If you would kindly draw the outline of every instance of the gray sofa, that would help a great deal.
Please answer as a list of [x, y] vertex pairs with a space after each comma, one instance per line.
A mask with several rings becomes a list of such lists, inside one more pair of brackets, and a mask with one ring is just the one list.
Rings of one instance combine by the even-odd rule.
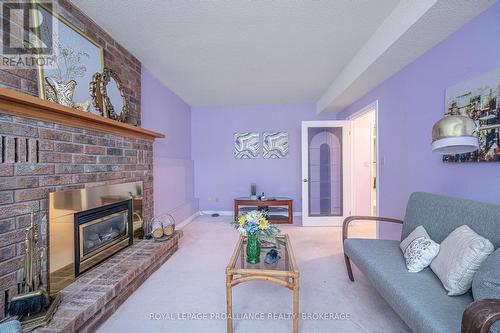
[[407, 271], [404, 259], [398, 241], [348, 238], [349, 223], [356, 220], [373, 220], [404, 224], [401, 239], [406, 238], [418, 225], [423, 225], [433, 240], [440, 243], [456, 228], [465, 224], [493, 243], [496, 249], [500, 247], [500, 206], [441, 196], [425, 193], [413, 193], [408, 202], [404, 221], [388, 218], [355, 216], [347, 218], [344, 222], [343, 232], [344, 252], [349, 279], [354, 280], [350, 264], [351, 260], [364, 274], [383, 297], [413, 331], [418, 333], [475, 332], [488, 332], [491, 324], [500, 318], [500, 300], [474, 301], [471, 292], [460, 296], [448, 296], [438, 277], [428, 268], [418, 273], [411, 273]]

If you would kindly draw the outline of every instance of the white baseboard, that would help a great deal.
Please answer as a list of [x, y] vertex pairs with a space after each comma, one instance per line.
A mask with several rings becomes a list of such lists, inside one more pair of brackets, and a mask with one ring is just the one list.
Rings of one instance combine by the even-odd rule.
[[[233, 211], [198, 211], [180, 223], [180, 224], [176, 225], [176, 228], [181, 229], [185, 228], [186, 226], [198, 217], [201, 216], [209, 216], [215, 213], [219, 214], [221, 216], [230, 216], [232, 217], [234, 213]], [[302, 217], [302, 213], [300, 212], [294, 212], [293, 214], [295, 219], [296, 218], [300, 221], [299, 225], [301, 225]], [[296, 220], [293, 224], [297, 224]]]
[[[199, 211], [200, 215], [211, 215], [215, 213], [216, 213], [222, 216], [233, 216], [235, 212], [231, 211]], [[302, 212], [295, 212], [294, 211], [293, 216], [302, 216]]]
[[207, 215], [218, 214], [222, 216], [233, 216], [234, 212], [232, 211], [200, 211], [200, 215]]
[[181, 230], [185, 227], [195, 219], [199, 216], [200, 216], [200, 211], [196, 212], [184, 220], [180, 223], [176, 225], [176, 229], [180, 229]]

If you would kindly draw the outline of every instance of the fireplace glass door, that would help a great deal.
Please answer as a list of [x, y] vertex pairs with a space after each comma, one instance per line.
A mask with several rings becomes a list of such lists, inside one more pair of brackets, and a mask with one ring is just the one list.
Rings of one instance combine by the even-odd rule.
[[128, 211], [123, 211], [101, 218], [97, 219], [91, 222], [83, 224], [79, 226], [80, 238], [80, 246], [81, 260], [84, 260], [90, 257], [94, 254], [127, 237], [128, 230], [127, 223], [127, 219]]
[[133, 240], [132, 223], [132, 199], [85, 211], [75, 214], [75, 276], [77, 276], [125, 247], [131, 245]]

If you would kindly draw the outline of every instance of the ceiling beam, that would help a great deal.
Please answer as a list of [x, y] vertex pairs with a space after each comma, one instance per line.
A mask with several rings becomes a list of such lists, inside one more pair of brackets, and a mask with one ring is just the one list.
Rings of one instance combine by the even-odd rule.
[[402, 0], [336, 78], [316, 103], [316, 110], [318, 114], [338, 113], [407, 65], [493, 4], [497, 0], [479, 0], [475, 1], [457, 0]]

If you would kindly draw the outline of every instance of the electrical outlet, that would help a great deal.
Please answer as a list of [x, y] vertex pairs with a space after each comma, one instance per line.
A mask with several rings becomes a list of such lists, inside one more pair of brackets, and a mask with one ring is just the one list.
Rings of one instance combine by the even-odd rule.
[[216, 197], [208, 197], [208, 201], [213, 203], [217, 203], [218, 202], [218, 198]]

